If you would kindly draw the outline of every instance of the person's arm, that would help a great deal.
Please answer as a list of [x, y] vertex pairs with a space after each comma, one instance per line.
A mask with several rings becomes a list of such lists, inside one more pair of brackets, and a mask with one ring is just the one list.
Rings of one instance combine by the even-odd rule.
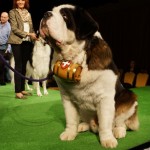
[[11, 53], [12, 52], [11, 49], [11, 44], [8, 44], [7, 48], [5, 52], [7, 53], [7, 52]]
[[16, 12], [13, 8], [13, 10], [10, 10], [9, 13], [9, 20], [11, 25], [11, 29], [14, 34], [22, 38], [24, 38], [29, 35], [27, 35], [28, 33], [24, 31], [23, 30], [23, 21], [22, 24], [22, 29], [21, 29], [17, 26], [21, 26], [21, 19], [19, 15], [17, 15], [17, 10]]
[[30, 39], [37, 40], [36, 34], [34, 30], [32, 18], [30, 13], [30, 23], [29, 21], [30, 28], [30, 32], [26, 34], [28, 35], [26, 36], [30, 36], [32, 38]]

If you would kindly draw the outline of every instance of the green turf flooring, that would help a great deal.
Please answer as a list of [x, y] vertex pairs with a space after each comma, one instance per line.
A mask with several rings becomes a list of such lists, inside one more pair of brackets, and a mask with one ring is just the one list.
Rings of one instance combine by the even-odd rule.
[[[58, 90], [54, 90], [48, 89], [49, 95], [44, 95], [39, 98], [33, 90], [33, 96], [29, 96], [27, 100], [20, 100], [15, 98], [13, 85], [8, 84], [5, 86], [0, 86], [0, 150], [103, 150], [98, 140], [98, 136], [88, 131], [89, 132], [80, 133], [74, 141], [61, 141], [59, 138], [60, 133], [64, 130], [65, 126], [65, 120], [63, 108], [60, 98], [60, 94]], [[118, 147], [113, 150], [126, 150], [146, 142], [150, 140], [150, 87], [145, 87], [143, 88], [137, 88], [132, 90], [138, 95], [139, 109], [138, 113], [140, 121], [140, 127], [139, 131], [128, 131], [126, 137], [118, 140]]]

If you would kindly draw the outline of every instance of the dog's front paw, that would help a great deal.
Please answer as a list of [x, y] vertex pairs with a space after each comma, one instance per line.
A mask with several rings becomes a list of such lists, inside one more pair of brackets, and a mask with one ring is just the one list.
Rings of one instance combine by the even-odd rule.
[[126, 136], [126, 128], [122, 127], [116, 127], [113, 129], [113, 133], [116, 138], [122, 138]]
[[115, 148], [118, 144], [117, 140], [113, 137], [112, 138], [104, 139], [106, 140], [101, 140], [101, 145], [106, 148]]
[[77, 135], [77, 133], [70, 132], [68, 131], [63, 131], [65, 132], [61, 133], [60, 138], [61, 140], [66, 141], [74, 140]]

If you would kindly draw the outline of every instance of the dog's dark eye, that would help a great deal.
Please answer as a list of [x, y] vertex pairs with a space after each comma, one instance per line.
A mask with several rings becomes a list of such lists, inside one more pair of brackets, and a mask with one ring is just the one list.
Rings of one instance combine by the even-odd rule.
[[68, 11], [64, 8], [60, 10], [60, 13], [64, 20], [65, 21], [67, 22], [69, 18], [68, 17]]
[[67, 20], [68, 19], [66, 15], [64, 14], [62, 14], [62, 18], [63, 16], [64, 20]]

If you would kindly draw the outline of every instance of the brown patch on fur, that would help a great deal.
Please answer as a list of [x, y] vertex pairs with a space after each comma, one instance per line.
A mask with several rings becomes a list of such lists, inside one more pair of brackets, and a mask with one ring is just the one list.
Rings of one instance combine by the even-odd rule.
[[108, 45], [105, 41], [97, 37], [94, 37], [91, 41], [87, 41], [88, 45], [87, 43], [87, 62], [89, 70], [97, 70], [104, 69], [108, 67], [112, 60], [112, 54], [111, 50]]
[[134, 130], [138, 130], [139, 128], [139, 122], [137, 112], [138, 105], [137, 107], [136, 105], [135, 110], [135, 111], [133, 115], [127, 120], [126, 119], [126, 123], [125, 121], [127, 127], [129, 128], [127, 129]]
[[130, 109], [135, 102], [136, 100], [137, 102], [137, 97], [132, 91], [125, 89], [124, 89], [120, 92], [121, 93], [116, 96], [115, 97], [115, 104], [116, 112], [116, 116], [120, 115], [120, 114], [125, 112], [129, 110], [129, 107]]

